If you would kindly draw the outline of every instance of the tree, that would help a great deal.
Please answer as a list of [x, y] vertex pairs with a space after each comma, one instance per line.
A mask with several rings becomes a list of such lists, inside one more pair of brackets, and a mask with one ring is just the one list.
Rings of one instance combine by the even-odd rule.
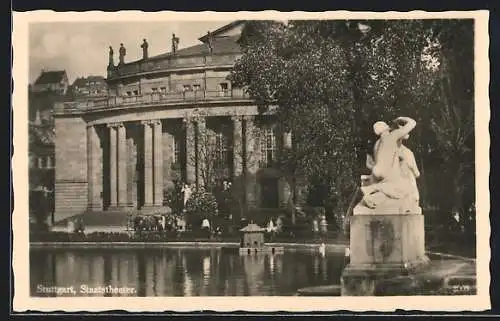
[[202, 188], [197, 189], [189, 199], [186, 204], [186, 212], [187, 216], [186, 221], [192, 227], [200, 227], [204, 218], [208, 219], [212, 221], [218, 213], [217, 202], [215, 196], [211, 193]]
[[[439, 64], [446, 56], [450, 69], [444, 73], [452, 79], [460, 79], [462, 71], [459, 64], [467, 59], [466, 55], [456, 55], [452, 50], [458, 50], [456, 39], [460, 39], [459, 27], [460, 21], [440, 20], [324, 21], [291, 21], [286, 25], [276, 22], [264, 21], [250, 22], [244, 27], [240, 43], [245, 54], [235, 65], [231, 78], [234, 84], [245, 88], [263, 111], [277, 104], [276, 116], [285, 129], [294, 131], [294, 146], [279, 163], [289, 177], [294, 177], [298, 171], [302, 172], [308, 179], [326, 187], [328, 194], [326, 202], [334, 206], [337, 213], [343, 213], [348, 207], [352, 193], [359, 183], [359, 175], [367, 170], [365, 166], [366, 154], [371, 153], [376, 138], [372, 131], [372, 124], [378, 120], [389, 120], [401, 115], [409, 116], [417, 120], [418, 128], [413, 133], [409, 145], [423, 161], [438, 150], [441, 158], [450, 161], [452, 155], [462, 148], [453, 143], [451, 149], [443, 148], [451, 139], [450, 134], [441, 133], [437, 128], [446, 128], [445, 132], [456, 133], [469, 125], [465, 120], [466, 112], [456, 119], [455, 125], [447, 124], [440, 115], [448, 108], [443, 101], [468, 88], [465, 83], [456, 83], [452, 91], [437, 90], [443, 83], [440, 79]], [[469, 51], [474, 47], [472, 43], [464, 41], [460, 44], [465, 45]], [[458, 109], [463, 110], [469, 108], [455, 104]], [[462, 156], [458, 162], [462, 164], [466, 161]], [[471, 28], [464, 25], [468, 32], [472, 32]], [[430, 161], [424, 166], [434, 166]], [[466, 72], [471, 72], [473, 68], [468, 67]], [[451, 35], [458, 35], [454, 41]]]
[[42, 190], [31, 190], [30, 193], [30, 198], [29, 202], [30, 208], [30, 212], [34, 221], [37, 230], [45, 230], [47, 227], [47, 219], [51, 212], [51, 207], [52, 195], [47, 195], [49, 194]]
[[474, 233], [466, 223], [469, 222], [467, 210], [474, 202], [475, 178], [474, 167], [475, 163], [474, 150], [474, 46], [473, 20], [467, 20], [463, 21], [453, 20], [446, 24], [442, 22], [436, 25], [436, 35], [439, 45], [437, 49], [440, 63], [438, 77], [436, 84], [436, 102], [440, 107], [431, 117], [431, 128], [435, 135], [437, 151], [443, 161], [440, 169], [445, 173], [449, 188], [447, 187], [449, 203], [444, 205], [449, 212], [458, 212], [462, 222], [465, 222], [468, 233]]
[[[237, 62], [231, 79], [238, 85], [246, 86], [251, 95], [263, 109], [273, 104], [279, 105], [276, 115], [285, 132], [293, 129], [293, 142], [292, 149], [284, 152], [278, 163], [291, 187], [298, 168], [308, 178], [315, 177], [327, 186], [353, 181], [352, 177], [346, 180], [344, 178], [349, 175], [346, 166], [352, 153], [339, 153], [339, 149], [352, 144], [349, 121], [352, 117], [352, 108], [343, 108], [350, 100], [349, 94], [341, 84], [346, 74], [344, 64], [340, 64], [342, 52], [340, 45], [331, 41], [321, 43], [312, 37], [302, 36], [307, 25], [298, 23], [295, 29], [290, 25], [286, 27], [279, 23], [264, 22], [258, 27], [254, 26], [259, 22], [253, 22], [249, 27], [250, 31], [242, 33], [245, 54], [241, 60]], [[337, 123], [338, 116], [344, 118], [345, 122]], [[343, 106], [336, 109], [332, 106]]]
[[186, 147], [193, 152], [187, 156], [187, 161], [195, 166], [198, 178], [198, 186], [203, 186], [208, 191], [212, 191], [218, 186], [221, 181], [230, 176], [230, 171], [232, 164], [231, 157], [230, 143], [226, 140], [228, 135], [224, 133], [225, 129], [222, 130], [222, 135], [217, 135], [217, 133], [207, 128], [205, 120], [200, 116], [194, 119], [195, 125], [195, 130], [196, 134], [191, 139], [187, 139]]
[[164, 190], [164, 204], [168, 206], [172, 211], [173, 215], [177, 215], [182, 212], [183, 206], [184, 206], [183, 202], [184, 198], [183, 196], [182, 189], [183, 185], [181, 181], [176, 178], [173, 182], [173, 186]]

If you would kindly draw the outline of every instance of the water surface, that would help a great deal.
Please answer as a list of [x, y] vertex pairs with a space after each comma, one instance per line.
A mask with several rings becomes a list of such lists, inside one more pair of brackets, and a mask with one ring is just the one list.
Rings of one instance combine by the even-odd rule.
[[[262, 254], [240, 255], [236, 249], [202, 249], [187, 248], [183, 249], [59, 249], [31, 249], [30, 254], [30, 280], [32, 296], [218, 296], [291, 296], [296, 294], [297, 289], [308, 286], [339, 284], [342, 270], [344, 266], [343, 253], [327, 252], [324, 257], [314, 250], [287, 251], [283, 254]], [[113, 291], [103, 291], [105, 287], [113, 288]], [[59, 293], [54, 293], [57, 287]]]

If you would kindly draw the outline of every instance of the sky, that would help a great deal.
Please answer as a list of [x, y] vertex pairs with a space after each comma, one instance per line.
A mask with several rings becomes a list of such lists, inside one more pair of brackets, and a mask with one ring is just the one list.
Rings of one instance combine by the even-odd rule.
[[179, 49], [199, 44], [198, 38], [232, 21], [197, 21], [161, 22], [157, 21], [151, 22], [74, 22], [34, 23], [30, 25], [29, 34], [29, 80], [32, 84], [40, 74], [42, 69], [46, 70], [66, 70], [71, 84], [77, 77], [93, 75], [105, 76], [109, 57], [109, 46], [113, 46], [115, 65], [118, 61], [118, 49], [121, 42], [127, 50], [125, 62], [134, 61], [142, 57], [142, 50], [140, 46], [144, 37], [149, 43], [149, 55], [152, 56], [171, 51], [171, 44], [172, 32], [180, 38]]

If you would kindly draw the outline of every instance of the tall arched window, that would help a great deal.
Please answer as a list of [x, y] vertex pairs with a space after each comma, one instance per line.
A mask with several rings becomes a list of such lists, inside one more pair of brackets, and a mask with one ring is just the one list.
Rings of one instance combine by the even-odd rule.
[[263, 139], [261, 140], [260, 147], [261, 151], [260, 164], [260, 168], [271, 167], [276, 159], [276, 137], [275, 132], [273, 127], [267, 127], [264, 131], [263, 135]]
[[180, 164], [180, 160], [182, 147], [182, 139], [179, 134], [175, 135], [174, 136], [174, 154], [173, 152], [174, 157], [173, 162], [174, 160], [174, 164]]
[[53, 166], [52, 160], [52, 156], [47, 156], [46, 165], [47, 163], [46, 167], [48, 168], [52, 168]]
[[224, 135], [223, 131], [220, 131], [215, 133], [215, 164], [217, 168], [224, 168], [228, 167], [229, 153], [229, 143], [228, 138]]

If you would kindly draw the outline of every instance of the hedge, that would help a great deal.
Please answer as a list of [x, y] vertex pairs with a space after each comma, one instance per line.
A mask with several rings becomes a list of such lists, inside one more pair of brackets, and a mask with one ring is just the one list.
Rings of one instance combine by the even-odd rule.
[[[200, 231], [189, 231], [180, 233], [176, 232], [151, 232], [133, 233], [101, 232], [95, 232], [87, 234], [79, 233], [55, 232], [36, 232], [30, 233], [30, 241], [33, 242], [161, 242], [184, 241], [213, 241], [236, 242], [240, 242], [240, 233], [238, 232], [210, 236], [206, 232]], [[276, 234], [272, 235], [266, 232], [265, 237], [266, 242], [281, 242], [318, 243], [328, 241], [337, 241], [339, 238], [336, 233], [328, 233], [324, 235], [300, 234], [294, 236], [287, 234]]]

